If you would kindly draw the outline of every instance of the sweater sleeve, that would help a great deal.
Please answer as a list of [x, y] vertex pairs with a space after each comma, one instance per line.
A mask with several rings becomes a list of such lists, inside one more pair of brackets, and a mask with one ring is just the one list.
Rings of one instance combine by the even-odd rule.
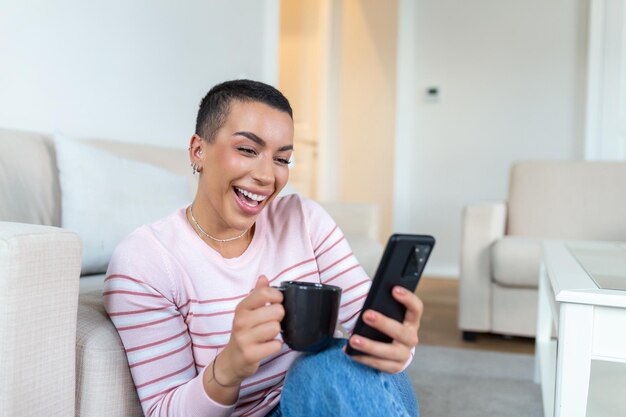
[[198, 372], [192, 351], [191, 340], [184, 318], [190, 304], [177, 305], [177, 298], [172, 284], [170, 264], [159, 244], [144, 227], [138, 230], [116, 248], [108, 269], [103, 292], [105, 308], [118, 332], [125, 348], [131, 372], [145, 416], [149, 417], [182, 416], [230, 416], [235, 406], [226, 406], [213, 401], [206, 393], [203, 386], [203, 374], [206, 368]]
[[342, 293], [338, 321], [348, 333], [352, 332], [370, 287], [371, 281], [353, 253], [341, 230], [327, 212], [318, 204], [309, 200], [303, 200], [303, 209], [308, 220], [309, 232], [322, 283], [342, 287]]

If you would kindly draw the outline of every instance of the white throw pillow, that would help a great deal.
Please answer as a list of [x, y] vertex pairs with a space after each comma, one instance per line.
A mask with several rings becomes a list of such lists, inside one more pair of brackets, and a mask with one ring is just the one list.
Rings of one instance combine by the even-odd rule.
[[188, 179], [152, 165], [118, 157], [112, 154], [65, 136], [56, 134], [55, 141], [61, 191], [62, 215], [62, 227], [77, 232], [83, 241], [82, 275], [105, 272], [115, 246], [128, 234], [141, 225], [153, 222], [167, 215], [191, 201]]

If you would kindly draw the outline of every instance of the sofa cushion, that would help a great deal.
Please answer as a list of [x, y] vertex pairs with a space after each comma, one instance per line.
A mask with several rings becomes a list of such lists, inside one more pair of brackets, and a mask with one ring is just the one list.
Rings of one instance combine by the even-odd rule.
[[188, 179], [184, 177], [145, 163], [117, 157], [110, 153], [67, 137], [55, 136], [55, 142], [61, 191], [62, 211], [61, 227], [74, 231], [79, 234], [84, 243], [82, 275], [105, 272], [112, 253], [116, 245], [130, 232], [141, 225], [155, 221], [163, 217], [192, 200]]
[[5, 221], [56, 226], [60, 226], [60, 199], [58, 178], [53, 146], [50, 138], [38, 133], [32, 133], [0, 128], [0, 220]]
[[542, 253], [541, 240], [532, 238], [512, 236], [507, 236], [496, 241], [491, 248], [492, 271], [492, 275], [495, 282], [503, 286], [531, 288], [538, 288], [539, 267]]

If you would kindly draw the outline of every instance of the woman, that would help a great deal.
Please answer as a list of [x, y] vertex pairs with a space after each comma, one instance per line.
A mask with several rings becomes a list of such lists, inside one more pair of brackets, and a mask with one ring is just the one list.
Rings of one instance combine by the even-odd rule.
[[117, 247], [109, 266], [104, 290], [105, 306], [124, 343], [131, 372], [146, 416], [303, 415], [389, 413], [400, 415], [417, 415], [416, 401], [399, 395], [411, 390], [404, 374], [395, 375], [407, 366], [416, 343], [422, 304], [414, 294], [402, 289], [394, 290], [394, 297], [408, 308], [403, 324], [368, 310], [364, 321], [395, 339], [392, 344], [383, 344], [354, 335], [348, 343], [367, 354], [351, 358], [341, 351], [340, 344], [320, 354], [295, 362], [302, 354], [291, 350], [280, 340], [280, 321], [284, 315], [281, 292], [269, 286], [290, 280], [330, 283], [343, 288], [339, 320], [349, 332], [353, 327], [371, 283], [334, 222], [317, 204], [294, 195], [276, 198], [288, 180], [293, 144], [293, 114], [287, 99], [271, 86], [246, 79], [217, 84], [202, 100], [189, 149], [192, 170], [199, 173], [198, 191], [192, 204], [155, 223], [136, 230]]

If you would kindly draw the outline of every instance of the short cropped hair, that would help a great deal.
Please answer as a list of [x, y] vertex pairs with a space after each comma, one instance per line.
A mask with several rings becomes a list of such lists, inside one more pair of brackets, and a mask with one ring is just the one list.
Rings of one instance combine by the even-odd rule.
[[230, 109], [230, 105], [233, 101], [254, 102], [260, 102], [278, 110], [287, 113], [293, 120], [293, 112], [288, 100], [282, 93], [275, 88], [267, 84], [261, 82], [243, 79], [238, 80], [227, 81], [214, 86], [201, 101], [197, 115], [195, 133], [209, 142], [212, 142], [218, 130], [223, 126], [227, 119]]

